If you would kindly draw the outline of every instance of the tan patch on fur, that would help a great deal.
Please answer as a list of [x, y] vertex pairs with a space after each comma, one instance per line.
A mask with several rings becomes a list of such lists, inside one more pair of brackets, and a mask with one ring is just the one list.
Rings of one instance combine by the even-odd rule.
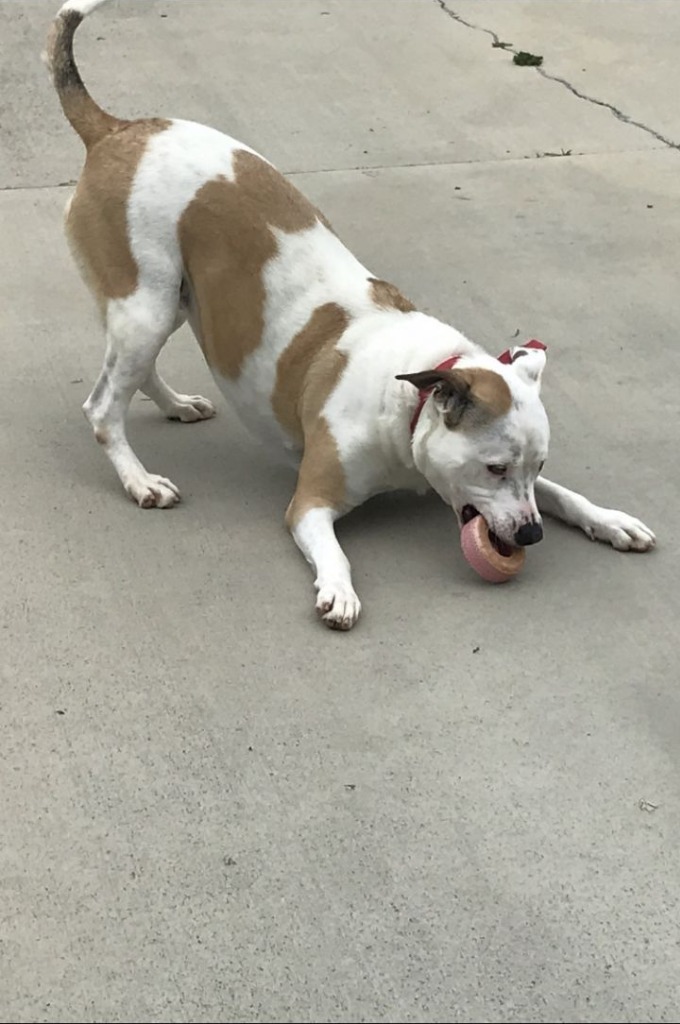
[[278, 360], [276, 380], [272, 400], [273, 410], [281, 426], [298, 441], [302, 441], [314, 423], [346, 365], [347, 356], [337, 350], [336, 345], [349, 324], [349, 316], [343, 308], [334, 303], [328, 303], [316, 309], [305, 326], [292, 340]]
[[345, 492], [345, 477], [335, 441], [321, 412], [329, 396], [336, 385], [346, 365], [347, 356], [337, 350], [337, 343], [349, 325], [349, 316], [343, 308], [331, 302], [316, 309], [305, 326], [293, 339], [278, 361], [276, 381], [272, 399], [273, 410], [280, 424], [292, 436], [305, 444], [295, 495], [286, 514], [286, 522], [292, 527], [312, 507], [342, 508]]
[[390, 283], [376, 278], [369, 278], [371, 285], [371, 296], [376, 305], [384, 309], [394, 309], [404, 313], [416, 311], [416, 308], [411, 301], [404, 296], [397, 287]]
[[459, 395], [458, 400], [445, 410], [444, 417], [446, 425], [451, 429], [477, 429], [508, 412], [512, 404], [512, 397], [510, 389], [505, 380], [500, 374], [485, 368], [473, 368], [446, 370], [445, 378], [449, 381], [448, 387], [454, 395]]
[[471, 395], [476, 406], [487, 412], [491, 417], [496, 418], [506, 414], [510, 410], [512, 403], [512, 397], [510, 389], [504, 378], [500, 374], [485, 368], [474, 368], [455, 369], [451, 371], [452, 375], [456, 375], [463, 379], [469, 387]]
[[345, 497], [345, 475], [336, 444], [325, 419], [321, 417], [314, 432], [305, 439], [305, 452], [300, 467], [295, 494], [288, 507], [285, 519], [289, 528], [294, 527], [306, 512], [314, 508], [330, 508], [340, 512], [343, 506]]
[[75, 258], [88, 285], [102, 308], [107, 300], [125, 298], [136, 290], [138, 279], [138, 268], [129, 246], [127, 215], [127, 203], [136, 172], [150, 138], [169, 127], [170, 123], [159, 118], [129, 123], [119, 130], [105, 136], [89, 149], [84, 168], [66, 215], [65, 225], [67, 236]]
[[273, 228], [292, 233], [311, 228], [317, 221], [318, 211], [283, 175], [261, 158], [242, 149], [234, 154], [234, 181], [219, 177], [206, 183], [198, 192], [180, 219], [178, 231], [184, 265], [192, 287], [200, 320], [201, 343], [208, 363], [229, 379], [237, 378], [245, 360], [260, 344], [264, 325], [265, 290], [262, 270], [278, 251]]

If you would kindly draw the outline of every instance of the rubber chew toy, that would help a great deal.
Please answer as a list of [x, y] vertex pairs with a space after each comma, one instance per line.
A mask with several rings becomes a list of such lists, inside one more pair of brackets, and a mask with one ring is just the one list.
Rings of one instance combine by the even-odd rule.
[[484, 579], [493, 583], [500, 583], [508, 581], [522, 569], [525, 559], [525, 552], [523, 548], [510, 547], [501, 543], [490, 532], [483, 516], [478, 514], [461, 528], [461, 545], [464, 557], [470, 566]]

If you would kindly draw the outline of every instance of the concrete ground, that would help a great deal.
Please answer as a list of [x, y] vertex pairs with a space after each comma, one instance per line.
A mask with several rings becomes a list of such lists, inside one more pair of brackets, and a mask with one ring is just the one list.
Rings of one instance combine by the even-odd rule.
[[[544, 393], [554, 429], [549, 475], [645, 519], [658, 532], [659, 548], [649, 556], [620, 555], [554, 523], [518, 581], [502, 589], [485, 585], [462, 563], [450, 514], [438, 502], [405, 497], [376, 500], [340, 528], [366, 612], [353, 634], [330, 634], [313, 619], [311, 576], [281, 524], [293, 479], [249, 439], [222, 403], [218, 419], [189, 428], [164, 422], [152, 404], [136, 399], [130, 432], [143, 461], [182, 486], [185, 502], [174, 512], [142, 512], [128, 503], [79, 411], [103, 355], [101, 332], [61, 237], [62, 208], [81, 165], [80, 143], [65, 123], [38, 57], [55, 3], [0, 0], [0, 182], [0, 523], [2, 528], [0, 890], [0, 1019], [5, 1022], [676, 1022], [680, 997], [680, 722], [677, 573], [680, 321], [680, 3], [491, 0], [254, 0], [116, 3], [93, 16], [77, 37], [82, 73], [96, 97], [120, 115], [166, 114], [208, 121], [264, 151], [319, 203], [360, 258], [422, 305], [499, 352], [515, 337], [539, 336], [551, 346]], [[195, 343], [184, 334], [162, 356], [167, 377], [182, 389], [217, 395]], [[518, 68], [496, 40], [545, 56], [542, 69]]]

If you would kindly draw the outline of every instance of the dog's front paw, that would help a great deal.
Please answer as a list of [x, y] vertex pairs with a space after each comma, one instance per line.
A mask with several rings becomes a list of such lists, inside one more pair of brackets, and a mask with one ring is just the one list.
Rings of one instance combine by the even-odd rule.
[[180, 501], [180, 492], [173, 482], [164, 477], [146, 472], [142, 474], [136, 474], [124, 482], [125, 489], [129, 497], [142, 508], [171, 508]]
[[361, 604], [351, 585], [343, 583], [319, 583], [316, 609], [323, 622], [331, 629], [346, 631], [354, 626], [360, 614]]
[[596, 515], [584, 525], [584, 530], [591, 540], [596, 540], [611, 544], [614, 548], [620, 551], [632, 551], [643, 552], [651, 550], [657, 542], [654, 533], [641, 521], [621, 511], [606, 509], [598, 509]]

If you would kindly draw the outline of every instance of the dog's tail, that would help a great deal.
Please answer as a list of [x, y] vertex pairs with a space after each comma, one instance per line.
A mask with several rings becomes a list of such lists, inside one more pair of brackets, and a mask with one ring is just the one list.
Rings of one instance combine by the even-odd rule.
[[65, 115], [88, 149], [103, 137], [125, 123], [102, 110], [89, 94], [83, 82], [75, 62], [73, 52], [73, 40], [76, 30], [85, 17], [107, 0], [67, 0], [60, 9], [51, 27], [43, 58], [50, 72]]

